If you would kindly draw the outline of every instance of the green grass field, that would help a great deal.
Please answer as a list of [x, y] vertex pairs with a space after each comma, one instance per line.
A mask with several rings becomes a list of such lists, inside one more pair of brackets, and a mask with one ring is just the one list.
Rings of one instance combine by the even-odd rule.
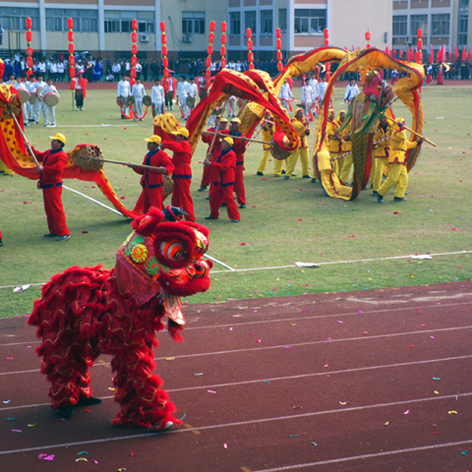
[[[419, 161], [410, 174], [407, 202], [393, 204], [393, 193], [388, 193], [382, 206], [365, 191], [352, 203], [326, 197], [320, 185], [298, 177], [287, 181], [273, 176], [273, 162], [269, 162], [264, 178], [255, 175], [262, 152], [260, 144], [251, 144], [246, 154], [245, 176], [247, 207], [241, 211], [241, 224], [230, 224], [224, 208], [219, 220], [208, 223], [203, 218], [209, 214], [207, 192], [198, 192], [206, 146], [200, 144], [194, 154], [192, 192], [197, 220], [212, 230], [208, 254], [236, 269], [260, 269], [232, 272], [215, 263], [211, 290], [188, 299], [189, 304], [259, 297], [275, 297], [308, 293], [353, 291], [424, 284], [446, 283], [472, 279], [472, 263], [468, 253], [433, 256], [433, 260], [383, 259], [414, 254], [441, 254], [472, 250], [472, 204], [470, 178], [472, 174], [472, 153], [470, 96], [472, 88], [468, 86], [423, 87], [423, 103], [425, 114], [425, 133], [437, 146], [424, 145]], [[61, 244], [43, 237], [47, 230], [41, 192], [36, 189], [36, 182], [17, 176], [0, 176], [1, 226], [5, 246], [0, 249], [0, 317], [18, 316], [31, 311], [33, 301], [41, 295], [38, 284], [21, 293], [13, 293], [14, 286], [44, 283], [53, 275], [73, 265], [113, 267], [117, 249], [130, 233], [130, 221], [64, 189], [63, 198], [71, 239]], [[84, 112], [73, 111], [70, 91], [64, 91], [56, 112], [58, 128], [46, 129], [40, 124], [26, 129], [27, 137], [38, 150], [49, 148], [49, 136], [59, 131], [67, 136], [67, 150], [80, 143], [93, 143], [101, 147], [106, 158], [122, 161], [141, 162], [146, 152], [144, 138], [152, 134], [152, 119], [148, 115], [142, 123], [121, 120], [115, 101], [116, 92], [90, 90], [86, 99]], [[139, 176], [127, 167], [108, 164], [105, 171], [116, 193], [129, 208], [133, 207], [140, 193]], [[93, 184], [68, 179], [65, 184], [104, 203], [109, 203]], [[343, 107], [341, 87], [335, 91], [334, 106], [337, 112]], [[296, 261], [322, 263], [317, 269], [294, 267]], [[394, 112], [410, 120], [410, 114], [396, 101]], [[299, 163], [297, 175], [302, 176]], [[346, 264], [339, 262], [364, 261]]]

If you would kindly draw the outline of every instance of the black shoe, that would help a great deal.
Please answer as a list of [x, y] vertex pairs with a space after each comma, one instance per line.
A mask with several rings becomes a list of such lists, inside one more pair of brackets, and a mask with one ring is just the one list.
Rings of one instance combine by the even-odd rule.
[[308, 179], [312, 177], [309, 175], [303, 175], [303, 179], [304, 178]]
[[49, 233], [48, 234], [44, 234], [44, 237], [52, 237], [50, 238], [54, 237], [58, 237], [58, 236], [57, 234]]
[[243, 209], [246, 208], [246, 204], [242, 203], [244, 204], [240, 204], [239, 208]]
[[291, 177], [296, 177], [296, 174], [292, 173]]
[[377, 191], [373, 191], [373, 193], [369, 195], [372, 197], [374, 197], [378, 196], [378, 192]]
[[282, 174], [286, 174], [286, 171], [284, 170], [281, 171]]
[[230, 221], [233, 223], [238, 223], [241, 221], [237, 219], [235, 219]]
[[226, 203], [223, 203], [219, 206], [222, 207], [226, 207]]
[[209, 200], [211, 198], [208, 196], [207, 195], [206, 200]]
[[214, 217], [210, 215], [210, 216], [204, 218], [207, 220], [214, 220], [218, 219], [218, 217]]
[[63, 236], [59, 236], [57, 239], [58, 242], [62, 242], [68, 240], [70, 237], [70, 235], [61, 235]]
[[394, 197], [394, 202], [401, 202], [406, 201], [406, 198]]
[[383, 203], [383, 196], [379, 194], [378, 193], [377, 198], [378, 203]]
[[2, 239], [0, 239], [0, 247], [2, 247], [4, 245]]
[[207, 186], [202, 186], [197, 190], [200, 192], [201, 192], [207, 189]]
[[284, 178], [284, 180], [289, 180], [290, 178], [287, 174]]
[[313, 177], [311, 181], [311, 183], [316, 183], [317, 182], [316, 178]]
[[261, 172], [257, 172], [256, 175], [261, 176], [265, 175]]
[[92, 397], [86, 397], [80, 398], [78, 402], [75, 406], [79, 407], [82, 406], [86, 406], [100, 404], [102, 403], [102, 400], [99, 398], [94, 397], [90, 396]]

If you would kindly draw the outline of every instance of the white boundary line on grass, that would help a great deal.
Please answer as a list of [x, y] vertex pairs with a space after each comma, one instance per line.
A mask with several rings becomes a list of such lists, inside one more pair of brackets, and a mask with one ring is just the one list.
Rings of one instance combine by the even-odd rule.
[[[263, 267], [258, 268], [236, 269], [230, 267], [214, 258], [205, 255], [207, 258], [217, 262], [230, 269], [229, 271], [211, 271], [212, 274], [234, 272], [244, 272], [264, 270], [274, 270], [290, 268], [297, 269], [303, 269], [303, 267], [299, 267], [294, 264], [285, 266]], [[373, 259], [365, 259], [345, 261], [322, 262], [316, 263], [313, 263], [319, 266], [324, 265], [347, 264], [353, 263], [374, 262], [378, 261], [411, 258], [413, 255], [406, 255], [404, 256], [396, 256]], [[429, 254], [431, 256], [441, 256], [465, 254], [472, 253], [472, 250], [463, 250], [465, 251]], [[46, 283], [32, 283], [28, 284], [20, 284], [4, 286], [0, 286], [0, 289], [15, 288], [19, 286], [26, 285], [36, 286], [37, 285], [43, 285]]]
[[[92, 128], [119, 127], [124, 127], [123, 125], [126, 123], [119, 124], [121, 125], [116, 124], [112, 125], [113, 124], [90, 125], [74, 125], [68, 126], [62, 125], [56, 127], [58, 128], [65, 128], [63, 129], [70, 128]], [[125, 127], [136, 127], [141, 126], [138, 124], [130, 124]]]

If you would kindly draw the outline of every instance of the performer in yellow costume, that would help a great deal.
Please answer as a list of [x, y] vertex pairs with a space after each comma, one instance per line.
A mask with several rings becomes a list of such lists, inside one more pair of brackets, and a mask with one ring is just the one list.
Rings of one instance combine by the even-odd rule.
[[299, 109], [296, 113], [294, 118], [291, 119], [291, 123], [297, 134], [299, 136], [300, 142], [299, 146], [296, 152], [289, 157], [285, 179], [287, 180], [292, 176], [299, 157], [300, 156], [302, 167], [303, 178], [311, 178], [309, 174], [309, 154], [307, 137], [310, 133], [308, 123], [303, 114], [303, 110]]
[[[352, 165], [353, 162], [352, 149], [351, 130], [352, 120], [339, 134], [342, 140], [342, 154], [348, 154], [339, 160], [339, 166], [340, 170], [339, 179], [343, 182], [347, 182]], [[341, 124], [345, 121], [345, 112], [341, 111], [339, 115], [339, 120]]]
[[390, 139], [393, 133], [393, 126], [388, 121], [386, 115], [381, 116], [374, 138], [375, 145], [374, 146], [374, 154], [372, 176], [373, 192], [370, 196], [377, 196], [382, 182], [382, 177], [384, 174], [385, 169], [388, 163], [388, 159], [392, 151], [390, 147], [391, 146]]
[[329, 113], [328, 122], [326, 128], [326, 139], [334, 172], [339, 176], [341, 169], [340, 162], [342, 159], [337, 159], [342, 151], [342, 139], [335, 131], [341, 124], [339, 117], [336, 120], [336, 115], [334, 109], [331, 109]]
[[[261, 129], [262, 135], [262, 141], [270, 143], [275, 129], [275, 124], [273, 120], [272, 116], [269, 111], [266, 111], [265, 117], [263, 121]], [[257, 170], [257, 175], [262, 176], [266, 168], [270, 153], [271, 148], [270, 144], [263, 144], [263, 155]]]
[[397, 128], [392, 136], [391, 141], [392, 151], [388, 159], [389, 172], [386, 179], [378, 191], [377, 199], [379, 203], [383, 203], [383, 197], [389, 190], [392, 186], [396, 185], [396, 190], [394, 196], [394, 201], [399, 202], [407, 200], [404, 197], [408, 184], [408, 174], [406, 166], [406, 150], [422, 145], [423, 137], [417, 142], [412, 142], [407, 139], [406, 130], [404, 126], [405, 122], [404, 118], [396, 118], [396, 125]]

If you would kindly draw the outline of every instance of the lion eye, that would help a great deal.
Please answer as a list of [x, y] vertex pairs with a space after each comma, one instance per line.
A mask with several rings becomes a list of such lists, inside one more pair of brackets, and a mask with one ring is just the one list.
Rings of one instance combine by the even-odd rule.
[[161, 253], [163, 256], [170, 260], [174, 260], [176, 261], [183, 260], [186, 256], [184, 248], [182, 244], [178, 242], [162, 242], [160, 247]]

